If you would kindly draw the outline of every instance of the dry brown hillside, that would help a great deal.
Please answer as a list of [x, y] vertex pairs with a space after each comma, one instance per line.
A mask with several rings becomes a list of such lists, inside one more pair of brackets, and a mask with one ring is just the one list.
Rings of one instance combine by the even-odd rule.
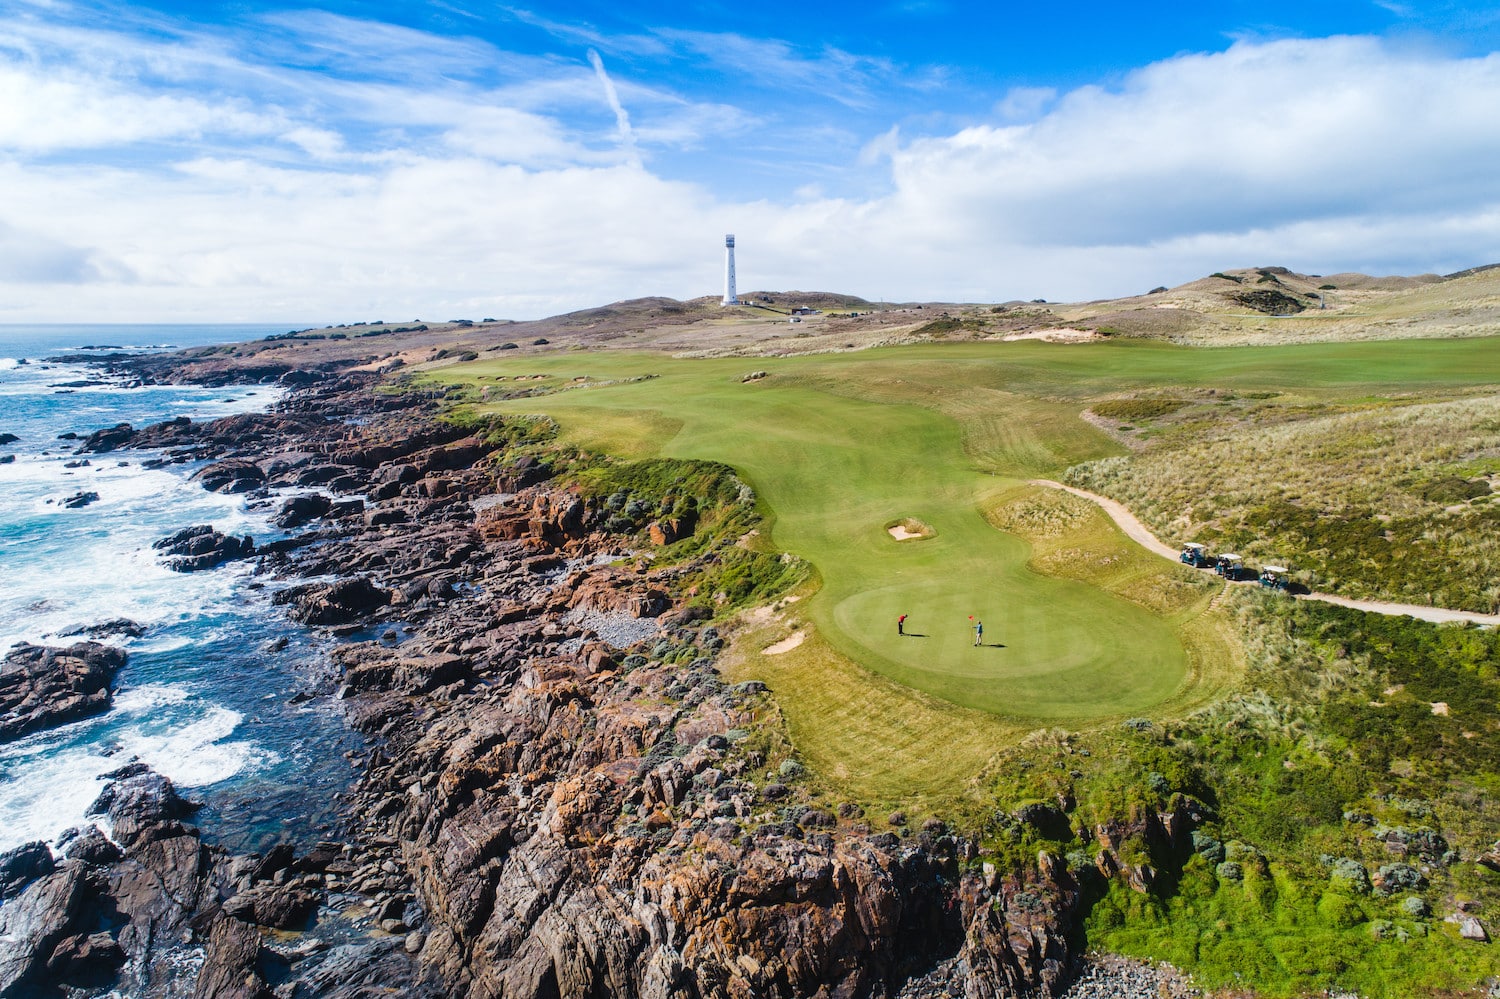
[[[663, 296], [632, 299], [534, 321], [468, 321], [355, 324], [291, 332], [265, 340], [187, 352], [202, 357], [204, 371], [238, 371], [242, 377], [270, 378], [288, 369], [359, 362], [374, 369], [427, 368], [499, 351], [535, 352], [603, 348], [658, 349], [680, 354], [762, 356], [849, 350], [929, 340], [1040, 339], [1069, 344], [1110, 337], [1141, 337], [1202, 346], [1332, 340], [1500, 335], [1500, 266], [1490, 265], [1446, 276], [1378, 277], [1354, 273], [1312, 276], [1273, 266], [1226, 270], [1174, 287], [1125, 298], [1077, 303], [876, 303], [830, 292], [754, 291], [742, 295], [742, 306], [723, 308], [715, 295], [680, 301]], [[816, 311], [792, 317], [796, 308]]]

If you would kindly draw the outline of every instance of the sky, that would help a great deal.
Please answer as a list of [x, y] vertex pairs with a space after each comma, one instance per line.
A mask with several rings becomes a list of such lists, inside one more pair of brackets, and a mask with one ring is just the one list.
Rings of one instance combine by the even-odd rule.
[[640, 3], [423, 0], [289, 5], [251, 0], [127, 4], [66, 0], [0, 0], [0, 322], [347, 322], [539, 317], [647, 294], [689, 298], [722, 290], [723, 234], [735, 232], [740, 290], [828, 290], [888, 301], [1083, 300], [1133, 294], [1233, 267], [1280, 265], [1311, 273], [1444, 273], [1500, 259], [1500, 6], [1491, 2], [1155, 3], [760, 2]]

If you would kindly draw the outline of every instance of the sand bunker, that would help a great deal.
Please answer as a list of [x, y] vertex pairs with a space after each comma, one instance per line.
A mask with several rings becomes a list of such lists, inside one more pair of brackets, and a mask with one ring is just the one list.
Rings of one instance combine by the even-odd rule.
[[888, 533], [896, 542], [929, 538], [934, 536], [935, 532], [930, 526], [920, 521], [909, 519], [905, 519], [887, 527]]
[[803, 631], [797, 631], [785, 639], [761, 650], [764, 655], [776, 655], [788, 652], [800, 646], [806, 637]]
[[1013, 333], [1001, 337], [1002, 341], [1009, 342], [1024, 340], [1041, 340], [1054, 343], [1074, 343], [1090, 341], [1101, 338], [1096, 331], [1064, 327], [1030, 331], [1023, 333]]

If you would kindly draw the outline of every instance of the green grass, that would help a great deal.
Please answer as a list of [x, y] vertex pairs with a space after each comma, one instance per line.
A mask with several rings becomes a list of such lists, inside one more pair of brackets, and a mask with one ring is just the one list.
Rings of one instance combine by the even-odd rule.
[[[470, 377], [504, 371], [586, 375], [616, 384], [492, 405], [500, 412], [543, 412], [559, 421], [569, 442], [633, 454], [726, 461], [753, 485], [774, 523], [774, 545], [814, 563], [824, 582], [804, 610], [833, 650], [893, 680], [964, 707], [1039, 720], [1078, 720], [1144, 711], [1172, 696], [1188, 677], [1187, 657], [1171, 623], [1130, 601], [1082, 581], [1038, 574], [1027, 568], [1028, 545], [993, 529], [979, 513], [987, 495], [1010, 484], [974, 467], [960, 421], [873, 389], [874, 400], [851, 397], [848, 360], [817, 359], [766, 365], [772, 376], [749, 384], [740, 383], [744, 361], [676, 361], [655, 356], [595, 354], [586, 358], [486, 363], [466, 369]], [[1012, 435], [985, 463], [1020, 471], [1050, 466], [1050, 451], [1025, 432]], [[937, 536], [918, 543], [896, 543], [884, 525], [907, 516], [931, 525]], [[897, 366], [861, 358], [852, 367], [878, 378]], [[985, 622], [985, 645], [973, 647], [970, 617]], [[893, 624], [901, 613], [910, 614], [907, 637], [898, 637]], [[644, 374], [660, 375], [644, 382], [623, 381]]]
[[[1182, 640], [1168, 619], [1088, 581], [1034, 572], [1025, 542], [989, 527], [979, 510], [1017, 477], [1058, 472], [1073, 462], [1115, 453], [1118, 447], [1076, 416], [1090, 398], [1131, 388], [1183, 385], [1229, 387], [1246, 391], [1320, 387], [1325, 394], [1359, 396], [1389, 386], [1458, 386], [1500, 380], [1500, 354], [1490, 340], [1399, 341], [1203, 351], [1140, 342], [1066, 348], [1037, 344], [929, 345], [846, 354], [757, 359], [769, 377], [743, 384], [744, 359], [674, 359], [658, 355], [609, 352], [487, 361], [443, 370], [442, 379], [475, 385], [502, 376], [544, 374], [591, 384], [549, 395], [487, 404], [489, 412], [549, 414], [572, 443], [625, 455], [709, 459], [729, 463], [754, 486], [773, 529], [773, 544], [813, 563], [824, 582], [804, 611], [832, 649], [897, 682], [964, 706], [1023, 719], [1070, 722], [1146, 711], [1179, 691], [1191, 672]], [[922, 542], [895, 544], [883, 526], [905, 516], [931, 524], [937, 536]], [[985, 647], [973, 648], [970, 617], [986, 622]], [[897, 638], [893, 620], [907, 613], [916, 636]]]

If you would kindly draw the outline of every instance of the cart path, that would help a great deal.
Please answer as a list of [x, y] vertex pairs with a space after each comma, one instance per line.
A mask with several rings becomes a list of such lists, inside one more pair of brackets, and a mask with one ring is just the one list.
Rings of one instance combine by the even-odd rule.
[[[1395, 616], [1408, 616], [1435, 623], [1463, 622], [1500, 627], [1500, 614], [1485, 614], [1427, 606], [1368, 600], [1357, 600], [1326, 593], [1312, 592], [1299, 597], [1364, 611]], [[1032, 484], [1061, 490], [1097, 504], [1129, 538], [1156, 554], [1173, 561], [1178, 561], [1179, 550], [1162, 542], [1124, 505], [1107, 497], [1051, 480], [1031, 479]]]

